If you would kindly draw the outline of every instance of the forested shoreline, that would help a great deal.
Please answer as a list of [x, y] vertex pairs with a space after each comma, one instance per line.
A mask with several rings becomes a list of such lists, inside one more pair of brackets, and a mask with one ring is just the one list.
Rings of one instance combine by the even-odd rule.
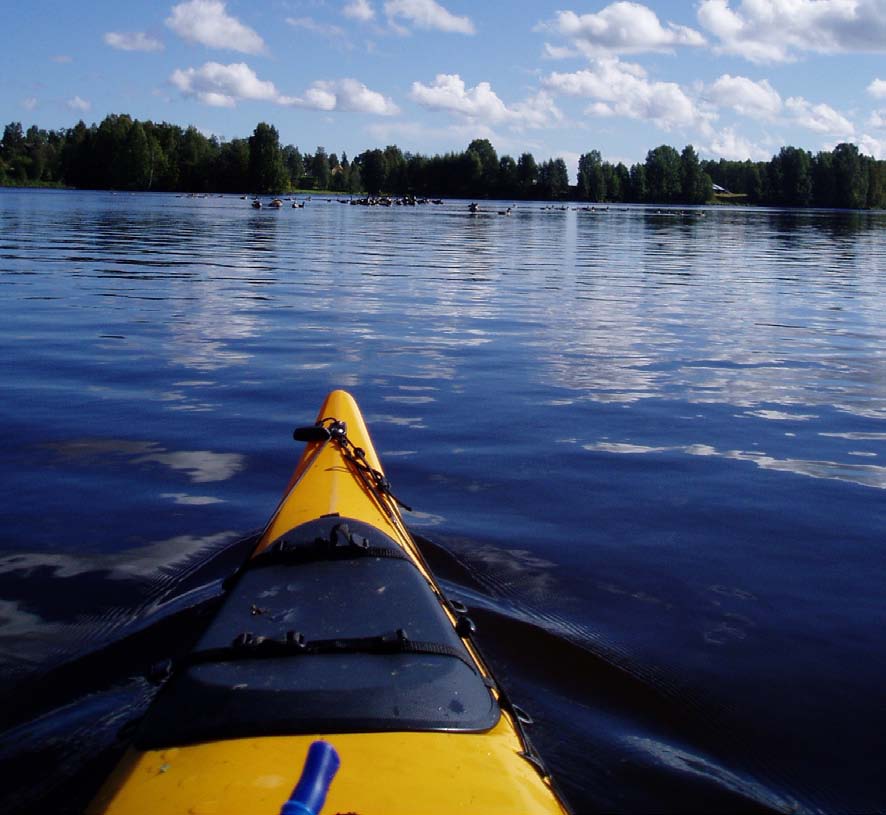
[[350, 160], [345, 153], [329, 153], [322, 147], [305, 154], [293, 145], [281, 146], [276, 128], [260, 122], [250, 137], [223, 141], [205, 135], [195, 128], [140, 120], [124, 115], [108, 115], [100, 124], [88, 126], [81, 120], [73, 128], [49, 131], [15, 122], [6, 125], [0, 145], [0, 185], [47, 186], [144, 191], [239, 193], [281, 193], [299, 189], [470, 198], [497, 198], [521, 200], [580, 200], [598, 203], [702, 204], [715, 201], [791, 207], [882, 208], [886, 205], [886, 162], [861, 154], [856, 144], [840, 143], [832, 151], [811, 152], [787, 145], [768, 161], [700, 160], [691, 144], [680, 151], [664, 144], [649, 151], [644, 162], [630, 166], [606, 161], [596, 149], [579, 157], [576, 185], [569, 184], [567, 163], [560, 157], [537, 161], [531, 153], [499, 156], [488, 139], [474, 139], [465, 151], [429, 156], [401, 151], [397, 146], [367, 150]]

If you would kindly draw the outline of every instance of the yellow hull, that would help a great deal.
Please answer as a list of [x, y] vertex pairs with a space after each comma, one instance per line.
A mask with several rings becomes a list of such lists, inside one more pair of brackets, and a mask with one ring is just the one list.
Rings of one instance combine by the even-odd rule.
[[[362, 815], [422, 815], [468, 813], [483, 815], [543, 815], [567, 811], [551, 789], [551, 782], [527, 756], [528, 749], [509, 709], [503, 703], [494, 725], [482, 732], [323, 732], [294, 735], [269, 735], [198, 742], [145, 750], [130, 749], [92, 803], [88, 812], [121, 815], [178, 813], [228, 813], [232, 815], [277, 815], [297, 780], [311, 742], [320, 737], [334, 745], [341, 758], [341, 767], [331, 787], [323, 813], [358, 813]], [[457, 617], [444, 601], [391, 497], [359, 476], [353, 456], [333, 441], [309, 442], [281, 502], [262, 535], [253, 557], [260, 556], [288, 530], [333, 514], [370, 524], [397, 543], [425, 578], [454, 627]], [[333, 417], [347, 424], [347, 437], [371, 473], [381, 474], [381, 467], [356, 403], [349, 394], [338, 390], [328, 396], [317, 420]], [[487, 679], [494, 705], [503, 702], [468, 635], [460, 637], [477, 673]]]

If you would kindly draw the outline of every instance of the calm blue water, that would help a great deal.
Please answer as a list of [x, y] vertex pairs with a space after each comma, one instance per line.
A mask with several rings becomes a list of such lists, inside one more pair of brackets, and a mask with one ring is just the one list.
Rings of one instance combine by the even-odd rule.
[[871, 811], [886, 808], [881, 762], [886, 751], [886, 536], [886, 215], [722, 209], [685, 213], [632, 208], [593, 213], [520, 204], [511, 217], [499, 216], [494, 202], [472, 217], [464, 201], [410, 208], [362, 208], [314, 198], [304, 209], [254, 210], [237, 197], [192, 198], [163, 195], [1, 190], [0, 200], [0, 419], [3, 429], [0, 577], [0, 683], [4, 690], [0, 762], [12, 784], [4, 811], [27, 811], [48, 800], [78, 808], [152, 693], [139, 671], [178, 647], [244, 548], [229, 548], [265, 522], [297, 458], [291, 427], [311, 421], [328, 389], [347, 387], [360, 402], [396, 492], [417, 510], [408, 517], [448, 590], [473, 609], [484, 648], [513, 699], [533, 715], [532, 736], [576, 811]]

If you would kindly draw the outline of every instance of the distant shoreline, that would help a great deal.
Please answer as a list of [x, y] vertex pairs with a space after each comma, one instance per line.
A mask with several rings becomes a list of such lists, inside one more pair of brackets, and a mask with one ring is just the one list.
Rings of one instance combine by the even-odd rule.
[[[884, 212], [880, 208], [846, 208], [822, 206], [793, 206], [766, 204], [750, 202], [744, 194], [718, 194], [712, 199], [700, 204], [682, 204], [670, 202], [590, 202], [576, 197], [564, 198], [554, 202], [548, 199], [519, 199], [511, 197], [501, 198], [435, 196], [445, 201], [463, 201], [550, 204], [555, 203], [563, 205], [569, 204], [605, 210], [611, 207], [627, 207], [634, 209], [668, 208], [677, 210], [688, 209], [731, 207], [753, 210], [769, 210], [773, 209], [815, 211], [834, 211], [868, 213]], [[298, 189], [285, 192], [259, 194], [248, 192], [205, 192], [201, 191], [104, 189], [85, 187], [75, 187], [54, 182], [27, 184], [6, 183], [0, 183], [0, 190], [52, 190], [76, 192], [94, 192], [127, 195], [153, 194], [177, 196], [240, 198], [246, 195], [247, 199], [287, 196], [316, 197], [339, 199], [366, 198], [367, 192], [346, 192], [331, 190]], [[381, 193], [381, 197], [400, 198], [398, 193]]]
[[404, 151], [395, 145], [365, 150], [352, 158], [317, 147], [315, 153], [303, 152], [293, 145], [281, 145], [276, 127], [260, 121], [251, 136], [225, 141], [207, 137], [195, 128], [135, 119], [126, 114], [112, 114], [88, 127], [81, 119], [73, 128], [50, 131], [12, 121], [5, 126], [0, 144], [0, 184], [58, 188], [130, 190], [229, 194], [248, 189], [263, 194], [380, 195], [488, 200], [579, 201], [597, 205], [630, 203], [657, 206], [717, 205], [724, 203], [796, 208], [879, 209], [886, 207], [886, 162], [862, 153], [857, 145], [846, 142], [816, 153], [786, 145], [767, 161], [701, 159], [690, 143], [681, 150], [664, 143], [649, 150], [644, 160], [631, 164], [607, 161], [595, 148], [579, 155], [573, 184], [564, 158], [537, 160], [527, 151], [515, 157], [499, 153], [487, 138], [474, 138], [465, 150], [425, 156]]

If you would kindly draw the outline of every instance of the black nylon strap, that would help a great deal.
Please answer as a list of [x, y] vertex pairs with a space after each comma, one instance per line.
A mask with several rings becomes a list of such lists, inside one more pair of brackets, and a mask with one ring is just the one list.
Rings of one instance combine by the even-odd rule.
[[318, 537], [311, 543], [291, 543], [284, 538], [276, 542], [249, 562], [249, 567], [257, 567], [279, 563], [305, 563], [315, 561], [349, 559], [365, 557], [412, 560], [400, 547], [371, 546], [368, 539], [350, 531], [348, 524], [338, 524], [331, 530], [329, 538]]
[[460, 660], [476, 673], [476, 667], [460, 649], [445, 643], [441, 643], [410, 640], [402, 628], [394, 632], [377, 636], [306, 641], [300, 633], [289, 631], [283, 639], [278, 639], [256, 636], [249, 632], [239, 635], [230, 646], [208, 649], [192, 653], [185, 661], [187, 665], [271, 658], [280, 658], [329, 654], [366, 653], [383, 655], [411, 653], [453, 657]]

